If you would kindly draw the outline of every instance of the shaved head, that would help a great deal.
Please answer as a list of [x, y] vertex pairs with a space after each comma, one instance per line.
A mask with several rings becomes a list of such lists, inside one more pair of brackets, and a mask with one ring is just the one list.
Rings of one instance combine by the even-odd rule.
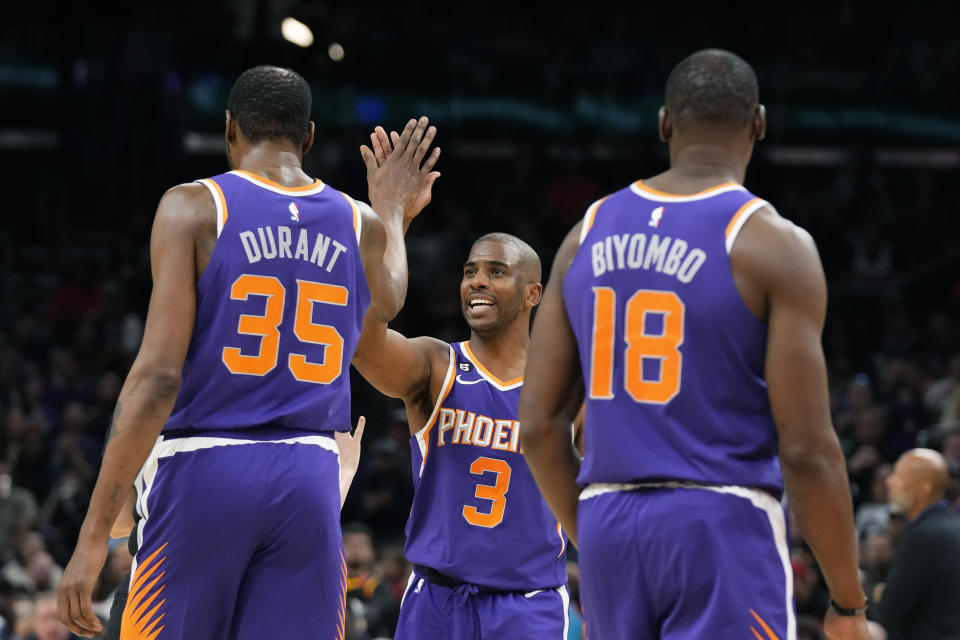
[[678, 129], [703, 126], [737, 128], [746, 126], [759, 104], [759, 91], [757, 77], [751, 66], [736, 54], [720, 49], [704, 49], [689, 56], [676, 65], [669, 75], [666, 85], [665, 96], [666, 110], [672, 114]]
[[510, 234], [499, 232], [494, 232], [482, 236], [473, 243], [471, 249], [479, 244], [486, 242], [503, 244], [515, 248], [519, 255], [516, 267], [523, 276], [523, 284], [536, 284], [541, 282], [542, 271], [540, 258], [534, 249], [524, 241]]
[[905, 452], [896, 463], [892, 474], [887, 480], [892, 512], [906, 514], [910, 520], [927, 507], [943, 498], [949, 482], [949, 471], [945, 460], [940, 453], [931, 449], [917, 448]]
[[932, 449], [918, 448], [904, 453], [902, 458], [910, 475], [919, 482], [930, 482], [932, 493], [940, 500], [949, 482], [949, 473], [944, 457], [938, 452]]

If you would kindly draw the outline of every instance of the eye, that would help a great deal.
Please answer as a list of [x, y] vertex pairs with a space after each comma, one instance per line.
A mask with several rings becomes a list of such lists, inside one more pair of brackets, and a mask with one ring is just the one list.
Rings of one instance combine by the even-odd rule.
[[466, 268], [468, 269], [464, 269], [463, 273], [464, 277], [471, 277], [475, 275], [476, 273], [476, 269], [472, 268]]
[[495, 275], [505, 275], [506, 273], [504, 270], [498, 267], [494, 267], [496, 268], [493, 268], [492, 273]]

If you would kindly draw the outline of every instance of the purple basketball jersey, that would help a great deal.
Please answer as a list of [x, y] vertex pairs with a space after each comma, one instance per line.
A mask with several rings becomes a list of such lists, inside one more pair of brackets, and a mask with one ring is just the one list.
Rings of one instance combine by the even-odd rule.
[[242, 170], [199, 181], [211, 191], [218, 211], [218, 239], [207, 268], [197, 284], [196, 322], [175, 407], [164, 429], [228, 430], [266, 424], [315, 431], [350, 430], [349, 368], [370, 299], [359, 252], [361, 217], [355, 203], [347, 196], [318, 180], [312, 185], [291, 189]]
[[496, 379], [473, 355], [467, 342], [451, 345], [450, 362], [441, 395], [427, 424], [411, 440], [415, 494], [406, 530], [406, 557], [412, 564], [430, 567], [458, 580], [494, 590], [519, 591], [553, 588], [566, 583], [565, 535], [542, 498], [520, 450], [517, 411], [522, 378], [506, 382]]
[[733, 182], [691, 196], [676, 196], [654, 191], [638, 182], [591, 205], [584, 220], [580, 246], [564, 281], [565, 305], [578, 345], [587, 398], [584, 460], [578, 480], [579, 484], [674, 480], [757, 487], [781, 493], [782, 480], [777, 453], [778, 440], [771, 413], [764, 376], [767, 327], [744, 305], [733, 279], [729, 254], [739, 230], [753, 212], [767, 204]]

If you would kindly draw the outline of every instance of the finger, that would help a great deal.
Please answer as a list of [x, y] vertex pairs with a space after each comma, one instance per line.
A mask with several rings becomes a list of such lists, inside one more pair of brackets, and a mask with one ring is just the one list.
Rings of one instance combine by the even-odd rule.
[[94, 630], [85, 624], [81, 613], [80, 596], [76, 589], [72, 589], [69, 595], [70, 601], [70, 620], [72, 624], [74, 633], [86, 637], [92, 637]]
[[403, 154], [417, 125], [417, 120], [411, 119], [407, 123], [399, 137], [394, 144], [394, 153]]
[[398, 133], [394, 131], [391, 131], [390, 137], [392, 141], [394, 148], [395, 148], [397, 143], [398, 143], [400, 137]]
[[440, 156], [442, 150], [438, 147], [433, 150], [433, 151], [427, 159], [422, 166], [421, 171], [421, 175], [429, 173], [432, 170]]
[[380, 139], [374, 131], [370, 136], [372, 149], [378, 166], [382, 166], [386, 159], [386, 154]]
[[370, 148], [365, 145], [360, 145], [360, 152], [367, 170], [368, 175], [369, 175], [378, 169], [378, 163], [374, 153]]
[[426, 186], [428, 190], [432, 190], [432, 187], [437, 178], [441, 176], [441, 172], [432, 172], [426, 176]]
[[416, 165], [419, 166], [423, 159], [427, 154], [437, 132], [436, 127], [431, 126], [427, 130], [415, 152], [413, 160]]
[[102, 625], [99, 619], [93, 611], [91, 596], [81, 596], [79, 600], [81, 621], [84, 627], [94, 632], [98, 632], [102, 631]]
[[70, 631], [75, 632], [79, 630], [73, 624], [69, 597], [65, 589], [64, 585], [57, 589], [57, 616], [61, 623], [68, 627]]
[[353, 436], [358, 442], [362, 440], [364, 430], [366, 421], [364, 416], [360, 416]]
[[380, 141], [381, 145], [384, 149], [385, 156], [389, 156], [393, 150], [393, 146], [386, 132], [382, 127], [379, 126], [375, 128], [375, 133]]
[[411, 136], [409, 144], [405, 150], [410, 153], [408, 155], [405, 151], [405, 157], [409, 157], [411, 162], [413, 162], [420, 144], [427, 130], [429, 119], [425, 116], [423, 116], [418, 119], [416, 127]]

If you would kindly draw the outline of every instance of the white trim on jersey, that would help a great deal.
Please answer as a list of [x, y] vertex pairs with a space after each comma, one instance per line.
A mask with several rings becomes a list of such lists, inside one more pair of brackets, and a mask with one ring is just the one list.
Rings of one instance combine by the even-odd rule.
[[582, 245], [585, 238], [594, 223], [596, 212], [599, 206], [606, 198], [606, 197], [597, 200], [589, 206], [584, 215], [579, 237], [578, 245]]
[[668, 203], [673, 202], [689, 202], [707, 199], [717, 195], [733, 191], [747, 191], [742, 185], [732, 184], [725, 186], [713, 188], [697, 194], [687, 195], [673, 195], [657, 193], [639, 186], [636, 182], [629, 187], [635, 194], [649, 200]]
[[303, 190], [287, 189], [280, 186], [274, 186], [250, 176], [241, 171], [235, 170], [229, 172], [230, 174], [241, 178], [257, 186], [281, 195], [293, 197], [311, 196], [319, 193], [325, 188], [326, 184], [321, 180], [317, 180], [317, 185], [312, 188]]
[[743, 210], [733, 224], [726, 236], [725, 243], [727, 253], [730, 254], [736, 239], [744, 225], [752, 215], [758, 210], [770, 204], [763, 200], [759, 200]]
[[685, 489], [691, 490], [700, 489], [739, 497], [750, 501], [753, 506], [763, 511], [767, 517], [771, 527], [775, 544], [784, 573], [786, 597], [785, 606], [787, 617], [787, 631], [785, 640], [796, 639], [796, 620], [793, 605], [794, 590], [792, 569], [786, 532], [786, 526], [783, 505], [771, 495], [759, 490], [741, 486], [713, 485], [705, 485], [688, 482], [670, 481], [633, 484], [596, 483], [588, 485], [581, 493], [579, 499], [586, 500], [605, 494], [652, 488]]
[[452, 388], [452, 377], [454, 377], [456, 356], [453, 347], [449, 345], [449, 361], [447, 371], [439, 394], [434, 407], [428, 419], [421, 429], [414, 434], [416, 438], [420, 451], [421, 457], [421, 465], [418, 476], [422, 476], [426, 458], [428, 444], [426, 440], [428, 430], [435, 422], [442, 403]]
[[224, 198], [218, 186], [209, 179], [201, 179], [196, 181], [198, 182], [207, 188], [210, 192], [215, 204], [217, 219], [217, 238], [219, 238], [222, 232], [225, 223], [223, 207], [221, 200]]

